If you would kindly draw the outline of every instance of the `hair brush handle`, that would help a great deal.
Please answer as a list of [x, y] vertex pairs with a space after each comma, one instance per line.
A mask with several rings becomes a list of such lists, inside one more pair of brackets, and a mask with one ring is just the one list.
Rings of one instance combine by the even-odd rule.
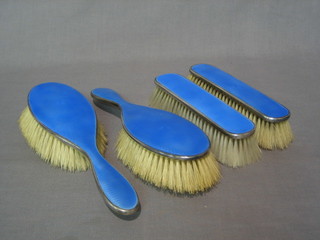
[[95, 100], [102, 101], [108, 101], [108, 102], [121, 108], [122, 105], [129, 104], [129, 103], [121, 97], [118, 93], [111, 89], [105, 88], [97, 88], [93, 90], [92, 89], [91, 95]]
[[107, 204], [113, 211], [122, 215], [130, 215], [138, 211], [140, 207], [139, 201], [137, 195], [135, 191], [129, 182], [116, 170], [109, 164], [97, 150], [92, 151], [88, 151], [87, 155], [88, 154], [91, 160], [94, 174], [96, 182]]

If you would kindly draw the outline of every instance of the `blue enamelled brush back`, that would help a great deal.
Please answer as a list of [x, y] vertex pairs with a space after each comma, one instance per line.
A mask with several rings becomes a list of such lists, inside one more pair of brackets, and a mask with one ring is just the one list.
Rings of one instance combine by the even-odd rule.
[[191, 67], [190, 72], [197, 77], [201, 78], [203, 80], [207, 83], [212, 85], [216, 88], [221, 90], [226, 93], [230, 97], [235, 99], [240, 102], [246, 107], [250, 109], [254, 112], [259, 116], [267, 121], [275, 122], [284, 120], [289, 118], [290, 114], [289, 110], [282, 105], [250, 86], [227, 73], [213, 66], [206, 64], [199, 64]]
[[253, 134], [255, 126], [252, 121], [245, 117], [235, 110], [217, 98], [208, 93], [187, 79], [180, 75], [176, 74], [163, 74], [165, 75], [158, 76], [155, 80], [156, 85], [160, 87], [165, 89], [168, 93], [172, 93], [176, 97], [182, 102], [186, 103], [190, 108], [197, 112], [205, 118], [212, 123], [223, 132], [235, 138], [239, 138], [246, 137]]
[[122, 119], [123, 125], [129, 135], [145, 147], [160, 154], [181, 159], [191, 159], [202, 155], [206, 153], [210, 147], [210, 141], [200, 128], [188, 121], [172, 113], [166, 111], [138, 105], [127, 102], [117, 93], [110, 89], [103, 88], [93, 89], [92, 94], [93, 98], [100, 102], [107, 101], [117, 105], [122, 109]]
[[104, 159], [98, 151], [96, 145], [96, 137], [97, 125], [96, 116], [93, 107], [83, 95], [74, 89], [64, 84], [56, 83], [44, 83], [33, 88], [30, 92], [28, 98], [28, 104], [31, 112], [34, 117], [40, 124], [62, 140], [81, 150], [88, 155], [91, 161], [94, 174], [98, 187], [102, 194], [108, 206], [115, 212], [125, 215], [129, 215], [137, 211], [139, 207], [139, 202], [135, 191], [129, 182]]

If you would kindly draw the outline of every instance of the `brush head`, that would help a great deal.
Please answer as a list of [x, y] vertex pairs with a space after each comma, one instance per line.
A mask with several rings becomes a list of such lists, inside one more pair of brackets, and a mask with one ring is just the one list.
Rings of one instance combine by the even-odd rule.
[[113, 105], [118, 105], [121, 110], [121, 116], [123, 127], [130, 136], [132, 138], [144, 147], [158, 154], [177, 159], [186, 160], [195, 159], [206, 154], [210, 148], [210, 142], [208, 138], [201, 129], [189, 121], [172, 113], [158, 109], [138, 105], [129, 103], [124, 100], [113, 90], [104, 88], [100, 88], [98, 89], [94, 89], [91, 94], [93, 96], [95, 104], [101, 108], [108, 111], [108, 106]]
[[122, 129], [119, 134], [118, 140], [116, 146], [118, 157], [126, 166], [130, 168], [133, 173], [142, 179], [162, 189], [166, 189], [175, 193], [184, 194], [193, 194], [205, 191], [209, 189], [218, 182], [221, 176], [218, 164], [210, 151], [196, 159], [184, 161], [159, 154], [144, 147], [129, 135], [126, 130]]
[[[91, 167], [90, 161], [87, 156], [83, 152], [69, 144], [68, 144], [42, 126], [39, 122], [35, 119], [30, 111], [29, 107], [26, 107], [23, 111], [18, 121], [20, 129], [28, 144], [44, 161], [55, 167], [58, 167], [71, 172], [78, 171], [85, 171]], [[102, 124], [98, 123], [97, 128], [97, 146], [101, 154], [104, 154], [106, 149], [107, 139]]]
[[41, 125], [61, 140], [88, 154], [87, 150], [96, 149], [96, 139], [97, 121], [95, 112], [92, 106], [86, 98], [80, 93], [71, 87], [64, 84], [48, 82], [50, 83], [44, 83], [36, 86], [31, 89], [28, 96], [28, 106], [32, 115]]

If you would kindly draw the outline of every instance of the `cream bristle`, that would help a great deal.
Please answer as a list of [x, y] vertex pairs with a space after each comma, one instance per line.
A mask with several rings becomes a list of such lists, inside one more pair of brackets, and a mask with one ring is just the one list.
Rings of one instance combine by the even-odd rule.
[[167, 189], [177, 193], [184, 193], [193, 194], [204, 191], [212, 187], [220, 178], [220, 173], [218, 164], [210, 150], [206, 155], [193, 160], [181, 160], [175, 159], [158, 154], [147, 149], [130, 137], [123, 128], [122, 130], [121, 128], [116, 146], [118, 157], [127, 166], [132, 170], [132, 172], [142, 179], [160, 188]]
[[[85, 171], [91, 167], [90, 161], [84, 153], [77, 149], [64, 142], [44, 128], [33, 116], [30, 111], [30, 110], [27, 106], [23, 111], [19, 119], [19, 125], [20, 129], [28, 144], [44, 161], [52, 165], [72, 172], [77, 171]], [[103, 155], [106, 149], [107, 139], [103, 129], [102, 125], [98, 123], [97, 132], [97, 146], [100, 151]]]
[[255, 114], [251, 112], [233, 99], [229, 97], [218, 89], [192, 74], [188, 75], [188, 80], [189, 79], [213, 95], [217, 97], [247, 117], [255, 123], [256, 127], [256, 135], [258, 142], [259, 146], [265, 149], [271, 150], [276, 149], [282, 149], [287, 148], [289, 144], [293, 141], [294, 136], [289, 121], [285, 120], [280, 122], [269, 122], [264, 120]]
[[215, 127], [206, 120], [196, 113], [188, 108], [186, 105], [177, 100], [157, 86], [151, 98], [150, 106], [160, 108], [174, 113], [189, 120], [201, 128], [207, 135], [211, 141], [211, 145], [214, 154], [219, 162], [231, 167], [240, 167], [251, 163], [256, 161], [260, 158], [261, 152], [257, 143], [255, 135], [242, 139], [235, 139], [228, 136]]

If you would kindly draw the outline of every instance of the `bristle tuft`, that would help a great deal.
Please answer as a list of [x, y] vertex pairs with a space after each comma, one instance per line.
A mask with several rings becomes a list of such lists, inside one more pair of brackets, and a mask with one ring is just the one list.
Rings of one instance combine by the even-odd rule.
[[247, 117], [255, 123], [256, 127], [256, 136], [260, 147], [266, 149], [270, 150], [277, 149], [283, 149], [287, 148], [289, 144], [293, 141], [294, 136], [289, 121], [287, 120], [280, 122], [268, 122], [251, 112], [233, 99], [229, 97], [218, 89], [192, 74], [188, 75], [188, 80], [189, 79], [213, 95], [225, 102], [232, 107]]
[[132, 172], [142, 179], [160, 188], [170, 190], [177, 193], [184, 193], [193, 194], [207, 190], [217, 183], [220, 178], [220, 173], [218, 164], [210, 151], [202, 157], [192, 160], [180, 160], [167, 157], [148, 150], [131, 138], [123, 128], [119, 133], [119, 137], [116, 145], [118, 157], [127, 166], [132, 170]]
[[256, 161], [260, 158], [261, 153], [260, 149], [257, 145], [255, 135], [242, 139], [234, 139], [226, 135], [216, 128], [206, 120], [191, 110], [184, 104], [177, 100], [173, 97], [158, 87], [156, 87], [152, 97], [150, 105], [153, 107], [160, 108], [174, 113], [189, 120], [201, 128], [208, 136], [211, 141], [211, 145], [214, 153], [218, 161], [228, 166], [233, 167], [240, 167], [252, 163]]
[[[91, 167], [90, 162], [86, 155], [79, 150], [62, 141], [47, 130], [38, 123], [31, 113], [29, 108], [27, 106], [23, 111], [19, 119], [19, 125], [20, 129], [28, 144], [43, 160], [53, 166], [61, 168], [71, 172], [78, 171], [85, 171]], [[107, 139], [103, 129], [102, 125], [98, 123], [97, 134], [97, 146], [100, 151], [103, 155], [106, 149]]]

